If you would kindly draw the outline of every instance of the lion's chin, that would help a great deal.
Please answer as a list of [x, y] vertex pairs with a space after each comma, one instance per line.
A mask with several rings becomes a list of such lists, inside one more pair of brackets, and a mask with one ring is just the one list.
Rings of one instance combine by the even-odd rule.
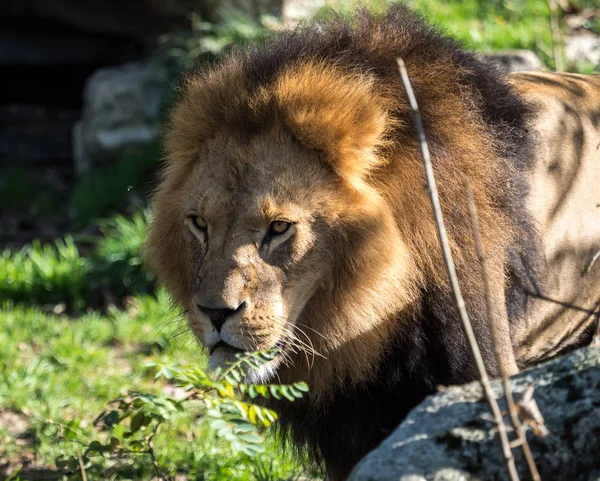
[[275, 375], [278, 367], [280, 363], [279, 357], [277, 357], [270, 362], [261, 365], [258, 369], [252, 369], [247, 373], [246, 380], [247, 384], [261, 384], [268, 383]]
[[209, 363], [209, 370], [213, 371], [220, 367], [225, 368], [228, 363], [236, 362], [236, 354], [242, 353], [243, 351], [226, 344], [222, 342], [220, 342], [210, 350]]
[[[211, 349], [209, 360], [209, 370], [213, 371], [219, 368], [226, 368], [227, 364], [237, 361], [236, 355], [245, 352], [227, 344], [220, 342]], [[267, 363], [261, 364], [258, 369], [252, 369], [247, 372], [245, 382], [251, 384], [258, 384], [265, 383], [273, 378], [280, 363], [280, 356], [276, 356], [275, 358]]]

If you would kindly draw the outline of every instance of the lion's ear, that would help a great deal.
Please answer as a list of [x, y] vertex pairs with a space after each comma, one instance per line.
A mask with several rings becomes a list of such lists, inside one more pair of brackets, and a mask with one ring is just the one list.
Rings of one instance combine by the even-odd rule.
[[374, 93], [373, 78], [345, 73], [336, 68], [319, 64], [306, 64], [302, 63], [290, 69], [279, 77], [275, 90], [275, 99], [279, 112], [294, 135], [306, 146], [325, 152], [334, 169], [342, 176], [361, 176], [382, 162], [376, 152], [382, 144], [389, 123], [388, 112], [385, 101]]

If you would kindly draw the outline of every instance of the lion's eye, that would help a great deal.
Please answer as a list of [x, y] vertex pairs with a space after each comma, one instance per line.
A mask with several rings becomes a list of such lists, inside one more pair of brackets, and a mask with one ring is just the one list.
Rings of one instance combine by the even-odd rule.
[[283, 221], [275, 221], [270, 224], [269, 231], [269, 235], [274, 236], [281, 235], [285, 233], [290, 228], [291, 224], [291, 223]]
[[207, 223], [202, 217], [198, 216], [190, 216], [190, 220], [193, 226], [198, 230], [204, 232], [207, 230]]

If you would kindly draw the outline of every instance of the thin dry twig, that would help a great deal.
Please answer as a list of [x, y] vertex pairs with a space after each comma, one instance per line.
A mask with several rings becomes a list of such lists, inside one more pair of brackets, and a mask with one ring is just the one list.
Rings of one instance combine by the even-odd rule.
[[485, 367], [466, 309], [459, 285], [444, 223], [426, 137], [417, 103], [403, 59], [398, 57], [397, 61], [402, 80], [407, 93], [424, 163], [429, 195], [432, 205], [439, 238], [442, 250], [458, 312], [474, 361], [485, 396], [497, 426], [504, 463], [511, 481], [519, 481], [519, 477], [516, 469], [514, 457], [511, 449], [502, 415], [494, 395]]
[[166, 481], [165, 477], [161, 473], [154, 451], [153, 446], [153, 439], [158, 429], [158, 425], [156, 425], [151, 436], [149, 438], [147, 443], [148, 445], [147, 453], [150, 455], [153, 467], [155, 471], [157, 479], [160, 481]]
[[76, 451], [76, 452], [81, 474], [82, 480], [83, 481], [88, 481], [87, 474], [83, 460], [79, 450]]
[[534, 386], [528, 386], [516, 404], [519, 414], [523, 420], [523, 426], [528, 425], [536, 436], [541, 437], [545, 437], [550, 434], [549, 430], [546, 428], [544, 419], [540, 411], [536, 401], [533, 395], [534, 391]]
[[527, 440], [524, 427], [520, 420], [508, 376], [504, 367], [498, 339], [497, 325], [491, 292], [489, 274], [487, 268], [487, 261], [484, 250], [479, 225], [479, 221], [473, 195], [468, 179], [465, 178], [464, 183], [468, 201], [468, 206], [478, 259], [481, 267], [487, 315], [491, 333], [492, 342], [501, 379], [503, 390], [507, 405], [509, 414], [513, 428], [518, 438], [518, 444], [522, 450], [528, 466], [529, 471], [533, 481], [541, 481], [540, 475]]

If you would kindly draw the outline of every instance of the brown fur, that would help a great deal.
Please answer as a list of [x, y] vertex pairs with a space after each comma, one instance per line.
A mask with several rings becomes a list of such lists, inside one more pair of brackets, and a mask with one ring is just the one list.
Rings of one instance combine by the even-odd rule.
[[[526, 128], [531, 112], [497, 73], [427, 26], [401, 6], [380, 17], [360, 12], [354, 24], [338, 19], [284, 34], [256, 50], [234, 53], [215, 68], [190, 75], [172, 115], [167, 141], [168, 161], [157, 194], [148, 252], [155, 269], [177, 302], [188, 310], [191, 329], [210, 347], [219, 339], [239, 349], [261, 349], [284, 343], [284, 357], [272, 367], [282, 382], [306, 380], [312, 389], [306, 399], [291, 406], [280, 405], [282, 429], [317, 458], [323, 457], [331, 479], [343, 479], [356, 461], [383, 438], [421, 398], [441, 384], [463, 383], [475, 378], [470, 358], [456, 315], [427, 195], [419, 150], [395, 60], [398, 55], [404, 58], [424, 119], [459, 280], [489, 372], [497, 374], [485, 312], [482, 285], [463, 188], [463, 178], [468, 177], [475, 196], [497, 307], [505, 367], [512, 373], [517, 369], [509, 335], [525, 317], [521, 286], [527, 283], [527, 271], [536, 277], [536, 236], [525, 203], [525, 174], [531, 167], [531, 143]], [[238, 309], [218, 334], [196, 305]], [[291, 220], [294, 226], [286, 238], [264, 240], [270, 221]], [[208, 233], [195, 231], [186, 218], [191, 215], [207, 220]]]

